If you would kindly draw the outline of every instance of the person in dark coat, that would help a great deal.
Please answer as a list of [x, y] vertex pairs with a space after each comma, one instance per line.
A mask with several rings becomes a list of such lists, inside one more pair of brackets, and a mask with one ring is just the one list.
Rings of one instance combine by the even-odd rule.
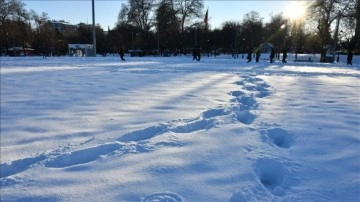
[[119, 51], [119, 55], [122, 61], [125, 61], [124, 56], [124, 49], [122, 46]]
[[275, 52], [273, 47], [271, 50], [270, 57], [270, 63], [271, 63], [275, 62], [273, 60], [275, 56]]
[[194, 47], [192, 52], [193, 58], [193, 60], [197, 60], [197, 49], [195, 48]]
[[259, 48], [256, 52], [256, 62], [259, 62], [259, 60], [261, 53], [260, 55], [260, 50]]
[[285, 49], [283, 50], [282, 63], [287, 63], [286, 59], [287, 57], [287, 53]]
[[201, 59], [201, 48], [198, 48], [197, 51], [197, 61], [200, 61]]
[[199, 48], [194, 48], [193, 51], [192, 56], [193, 54], [193, 60], [195, 60], [200, 61], [201, 59], [201, 49]]
[[247, 59], [248, 59], [247, 63], [251, 62], [252, 60], [252, 49], [250, 48], [248, 52], [248, 54]]
[[352, 65], [353, 54], [351, 50], [348, 51], [347, 61], [347, 65]]

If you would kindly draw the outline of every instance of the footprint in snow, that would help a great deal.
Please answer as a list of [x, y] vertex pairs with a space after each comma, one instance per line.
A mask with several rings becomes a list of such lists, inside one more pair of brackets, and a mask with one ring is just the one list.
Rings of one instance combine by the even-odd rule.
[[280, 196], [285, 194], [285, 190], [282, 186], [286, 175], [288, 174], [288, 170], [280, 163], [273, 159], [269, 159], [263, 158], [262, 159], [258, 159], [255, 164], [255, 171], [258, 178], [261, 184], [273, 194], [277, 196]]
[[231, 91], [230, 94], [231, 95], [235, 97], [237, 97], [241, 96], [245, 94], [243, 91]]
[[173, 193], [156, 193], [149, 196], [148, 196], [141, 201], [144, 202], [181, 202], [183, 201], [182, 197], [177, 194]]
[[240, 111], [236, 111], [235, 113], [238, 121], [246, 125], [250, 125], [254, 120], [256, 117], [257, 116], [253, 114], [248, 110], [242, 110]]
[[71, 152], [72, 153], [66, 153], [56, 157], [56, 158], [48, 160], [43, 164], [47, 167], [56, 168], [63, 168], [71, 166], [78, 165], [91, 162], [101, 158], [102, 155], [107, 155], [121, 148], [121, 145], [117, 143], [112, 143], [110, 144], [105, 144], [90, 148], [83, 149]]
[[151, 126], [150, 127], [140, 130], [134, 131], [124, 135], [123, 136], [119, 138], [119, 141], [129, 142], [132, 141], [138, 141], [147, 140], [152, 138], [156, 136], [166, 132], [168, 128], [168, 126], [163, 124], [159, 124], [161, 125]]
[[202, 113], [202, 117], [206, 119], [208, 118], [212, 118], [214, 117], [226, 115], [230, 114], [230, 111], [225, 108], [213, 108], [215, 109], [210, 109], [203, 112]]
[[241, 86], [245, 85], [244, 81], [236, 81], [235, 84]]
[[10, 163], [5, 163], [1, 164], [0, 171], [0, 178], [2, 178], [10, 176], [21, 172], [26, 170], [35, 164], [47, 158], [46, 157], [45, 155], [38, 155], [40, 156], [31, 157], [17, 160]]
[[270, 129], [263, 131], [261, 131], [261, 134], [264, 136], [265, 140], [265, 141], [269, 141], [272, 144], [278, 147], [288, 149], [291, 147], [294, 141], [294, 138], [292, 134], [287, 132], [286, 130], [279, 128], [272, 128], [274, 129]]
[[245, 81], [251, 83], [263, 82], [263, 80], [262, 79], [255, 76], [243, 76], [242, 79], [243, 77]]
[[[267, 89], [271, 87], [260, 78], [257, 77], [243, 76], [243, 80], [235, 82], [236, 86], [237, 85], [243, 86], [244, 89], [249, 91], [256, 92], [256, 97], [261, 98], [265, 97], [270, 95], [270, 91]], [[234, 95], [232, 96], [236, 96], [238, 95]]]
[[259, 98], [263, 98], [269, 96], [270, 94], [270, 89], [269, 91], [270, 86], [264, 82], [262, 83], [257, 84], [256, 88], [257, 94], [256, 96]]
[[229, 202], [245, 202], [249, 201], [244, 195], [243, 193], [239, 192], [235, 193], [234, 193], [230, 199]]
[[8, 178], [1, 178], [0, 181], [0, 186], [3, 187], [14, 185], [18, 183], [16, 180]]
[[129, 143], [113, 142], [99, 145], [95, 147], [88, 148], [82, 149], [68, 153], [65, 153], [48, 160], [44, 162], [44, 167], [57, 168], [65, 168], [84, 164], [92, 162], [104, 157], [114, 154], [120, 154], [122, 155], [130, 153], [137, 153], [142, 152], [140, 153], [148, 152], [153, 150], [152, 145], [150, 145], [139, 143]]
[[256, 91], [257, 90], [257, 86], [254, 84], [248, 84], [244, 86], [245, 89], [249, 91]]
[[232, 99], [231, 98], [231, 102], [237, 103], [236, 102], [241, 104], [242, 105], [247, 106], [249, 108], [256, 108], [257, 104], [256, 100], [253, 97], [249, 96], [238, 96], [240, 97], [236, 97]]
[[206, 118], [204, 119], [199, 119], [191, 122], [187, 122], [184, 124], [169, 128], [170, 131], [176, 133], [190, 133], [202, 130], [208, 130], [214, 127], [215, 127], [216, 121], [216, 119]]
[[256, 97], [261, 98], [262, 98], [266, 97], [270, 95], [270, 91], [269, 91], [265, 89], [266, 90], [258, 91]]

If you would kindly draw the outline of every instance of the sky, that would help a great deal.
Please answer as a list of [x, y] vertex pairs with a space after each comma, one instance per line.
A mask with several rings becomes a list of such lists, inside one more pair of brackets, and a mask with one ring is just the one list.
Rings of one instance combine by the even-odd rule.
[[[209, 11], [209, 23], [211, 28], [220, 28], [223, 22], [228, 21], [240, 21], [246, 13], [254, 10], [260, 13], [261, 17], [263, 17], [265, 22], [269, 21], [271, 14], [277, 14], [281, 12], [285, 13], [292, 6], [295, 1], [285, 0], [280, 1], [272, 0], [263, 1], [259, 0], [253, 1], [239, 1], [232, 0], [228, 1], [218, 0], [206, 0], [204, 3], [204, 15], [207, 8]], [[72, 24], [77, 24], [81, 22], [92, 24], [92, 0], [78, 0], [74, 1], [66, 0], [59, 1], [53, 0], [22, 0], [26, 5], [25, 7], [27, 11], [34, 10], [39, 14], [46, 12], [51, 20], [64, 20]], [[121, 8], [121, 4], [128, 1], [112, 0], [95, 0], [95, 20], [96, 24], [100, 24], [103, 29], [107, 29], [108, 26], [111, 29], [116, 25], [118, 14]]]

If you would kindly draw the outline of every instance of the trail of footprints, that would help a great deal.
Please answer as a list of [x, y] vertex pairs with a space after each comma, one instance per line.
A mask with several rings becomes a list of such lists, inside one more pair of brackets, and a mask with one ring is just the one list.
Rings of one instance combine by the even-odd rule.
[[[285, 194], [286, 184], [284, 187], [285, 178], [288, 176], [289, 172], [288, 168], [278, 161], [273, 158], [261, 158], [257, 159], [254, 165], [254, 170], [259, 181], [261, 185], [273, 195], [276, 196], [281, 196]], [[294, 141], [294, 135], [281, 128], [269, 128], [271, 129], [259, 130], [263, 142], [265, 142], [274, 147], [278, 149], [290, 149]], [[270, 95], [268, 88], [271, 87], [259, 78], [255, 77], [244, 77], [243, 80], [237, 82], [238, 85], [242, 85], [245, 90], [253, 92], [255, 97], [262, 98]], [[249, 99], [245, 96], [240, 97], [237, 95], [241, 95], [245, 94], [241, 91], [237, 91], [232, 93], [236, 100], [240, 99], [243, 101], [240, 103], [247, 103], [247, 106], [256, 106], [257, 104], [253, 99]], [[234, 194], [230, 201], [249, 201], [250, 196], [244, 196], [244, 194], [240, 192]]]
[[[0, 173], [2, 187], [8, 181], [6, 178], [26, 170], [34, 166], [39, 165], [52, 168], [64, 168], [92, 162], [98, 159], [113, 155], [123, 155], [131, 153], [136, 153], [149, 152], [161, 146], [181, 147], [182, 143], [177, 141], [176, 138], [160, 138], [161, 140], [152, 141], [156, 136], [172, 133], [190, 133], [202, 130], [207, 130], [225, 124], [238, 122], [248, 125], [252, 124], [257, 116], [253, 113], [258, 107], [257, 98], [263, 98], [270, 95], [270, 86], [261, 79], [254, 76], [242, 76], [240, 81], [235, 82], [242, 89], [229, 92], [232, 98], [229, 102], [229, 106], [210, 109], [202, 112], [200, 116], [192, 119], [176, 120], [171, 121], [128, 133], [121, 136], [116, 141], [102, 144], [92, 147], [77, 150], [69, 152], [59, 149], [32, 157], [16, 160], [9, 163], [5, 163], [1, 164]], [[272, 159], [258, 159], [254, 167], [258, 177], [262, 185], [274, 194], [280, 195], [283, 191], [279, 190], [284, 177], [286, 173], [284, 167], [279, 163]], [[284, 130], [280, 128], [259, 131], [264, 141], [276, 147], [287, 149], [291, 147], [293, 140], [292, 136]], [[142, 201], [158, 201], [158, 199], [165, 199], [168, 201], [182, 201], [181, 197], [175, 194], [161, 193], [149, 196]], [[82, 145], [86, 144], [89, 141], [79, 144]], [[69, 150], [72, 148], [62, 149]]]

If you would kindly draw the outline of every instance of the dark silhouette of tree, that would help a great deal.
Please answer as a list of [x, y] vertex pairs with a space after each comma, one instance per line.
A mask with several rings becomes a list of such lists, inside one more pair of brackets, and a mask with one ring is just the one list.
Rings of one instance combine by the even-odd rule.
[[24, 7], [26, 5], [19, 0], [0, 0], [0, 35], [4, 36], [4, 40], [1, 40], [1, 42], [0, 47], [2, 51], [5, 47], [7, 54], [9, 47], [9, 41], [11, 36], [12, 38], [15, 34], [15, 30], [10, 30], [9, 28], [10, 24], [14, 24], [11, 22], [15, 20], [20, 22], [24, 22], [28, 20], [28, 15]]
[[159, 4], [157, 9], [156, 12], [156, 25], [158, 34], [158, 38], [161, 51], [162, 53], [164, 49], [172, 50], [176, 50], [177, 46], [177, 41], [179, 41], [179, 32], [180, 22], [174, 13], [173, 6], [169, 0], [162, 0]]
[[356, 3], [355, 17], [356, 25], [354, 38], [353, 36], [353, 46], [356, 47], [360, 47], [360, 0], [357, 0]]
[[[205, 13], [203, 9], [203, 0], [128, 0], [121, 7], [118, 17], [116, 27], [105, 35], [103, 29], [98, 25], [96, 26], [97, 40], [97, 52], [104, 54], [108, 52], [117, 53], [121, 46], [126, 50], [140, 48], [148, 51], [160, 48], [160, 50], [169, 50], [174, 53], [189, 53], [195, 45], [201, 48], [203, 52], [219, 51], [223, 53], [231, 53], [246, 52], [250, 48], [256, 49], [261, 43], [270, 42], [279, 50], [285, 48], [289, 51], [300, 52], [321, 51], [323, 46], [328, 44], [333, 45], [336, 39], [342, 50], [352, 49], [356, 52], [360, 46], [360, 15], [359, 0], [315, 0], [310, 2], [308, 6], [308, 17], [295, 21], [286, 20], [282, 14], [273, 15], [268, 23], [264, 24], [263, 19], [256, 11], [246, 13], [241, 21], [230, 21], [224, 22], [221, 28], [207, 30], [203, 21]], [[32, 47], [40, 53], [59, 55], [66, 54], [68, 43], [92, 43], [91, 27], [84, 23], [73, 25], [60, 29], [56, 28], [47, 13], [38, 14], [34, 11], [27, 12], [24, 8], [24, 4], [19, 0], [0, 0], [0, 34], [1, 38], [0, 45], [1, 50], [8, 49], [12, 46]], [[338, 38], [334, 33], [334, 26], [339, 18], [340, 25]]]
[[245, 44], [248, 49], [257, 47], [262, 43], [263, 33], [263, 27], [262, 18], [261, 18], [259, 13], [255, 11], [251, 11], [251, 12], [245, 14], [241, 25], [241, 29], [242, 35], [245, 39]]
[[138, 41], [138, 37], [136, 37], [137, 29], [131, 25], [124, 23], [120, 23], [112, 30], [108, 33], [108, 38], [109, 50], [113, 53], [117, 53], [120, 49], [122, 47], [124, 48], [125, 52], [130, 49], [136, 49], [140, 43], [136, 42]]
[[[304, 46], [304, 51], [309, 52], [307, 53], [312, 53], [316, 52], [317, 53], [321, 52], [322, 48], [320, 37], [317, 33], [308, 33], [307, 35], [306, 33], [305, 41], [302, 42]], [[301, 43], [300, 41], [299, 43]]]
[[264, 36], [264, 42], [271, 43], [275, 46], [275, 47], [280, 48], [282, 47], [287, 33], [286, 32], [285, 25], [286, 27], [287, 22], [284, 18], [282, 14], [282, 13], [279, 14], [271, 16], [270, 22], [265, 25]]
[[121, 10], [119, 14], [119, 19], [123, 21], [118, 22], [118, 25], [120, 22], [120, 24], [125, 22], [135, 27], [137, 27], [135, 28], [141, 32], [136, 34], [140, 34], [140, 37], [142, 37], [144, 43], [142, 44], [144, 50], [149, 50], [148, 43], [150, 35], [150, 30], [152, 27], [152, 12], [155, 6], [155, 0], [128, 0], [128, 4], [123, 4]]
[[[304, 43], [308, 37], [307, 36], [305, 33], [304, 28], [304, 22], [301, 20], [294, 20], [296, 21], [288, 22], [286, 26], [288, 26], [288, 34], [286, 37], [286, 43], [285, 41], [286, 46], [284, 48], [287, 50], [291, 50], [295, 52], [296, 53], [295, 58], [296, 60], [297, 58], [297, 53], [304, 52], [305, 48], [305, 43]], [[312, 49], [311, 52], [313, 51]]]
[[179, 35], [180, 33], [179, 49], [183, 52], [184, 41], [184, 37], [186, 29], [190, 27], [192, 23], [191, 19], [195, 19], [201, 17], [202, 15], [202, 10], [204, 6], [203, 4], [203, 0], [169, 0], [169, 2], [171, 2], [173, 6], [174, 13], [178, 19], [180, 23], [180, 30]]
[[317, 21], [317, 27], [321, 42], [322, 45], [332, 44], [331, 26], [337, 19], [342, 20], [352, 9], [356, 7], [354, 4], [356, 2], [353, 0], [315, 0], [312, 5], [309, 7], [311, 15], [312, 20]]
[[[360, 47], [360, 0], [354, 0], [349, 2], [349, 6], [342, 13], [342, 19], [340, 22], [340, 26], [342, 33], [346, 36], [343, 42], [343, 43], [345, 47], [343, 48], [348, 48], [353, 49], [357, 47]], [[360, 50], [360, 48], [357, 49]]]
[[[230, 53], [234, 53], [235, 49], [235, 43], [239, 43], [237, 48], [238, 50], [243, 49], [245, 48], [245, 44], [241, 44], [244, 43], [242, 34], [238, 35], [241, 29], [241, 26], [239, 22], [231, 21], [227, 21], [222, 24], [222, 27], [219, 33], [220, 37], [217, 41], [219, 45], [217, 46], [222, 47], [223, 52]], [[237, 39], [235, 38], [238, 37]]]

